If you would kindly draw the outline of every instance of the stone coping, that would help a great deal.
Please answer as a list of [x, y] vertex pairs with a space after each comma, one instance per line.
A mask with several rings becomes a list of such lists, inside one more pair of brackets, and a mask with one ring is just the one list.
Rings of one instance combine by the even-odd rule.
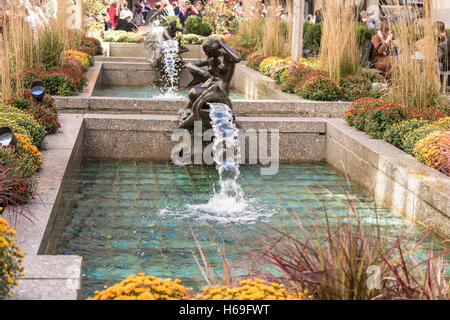
[[[133, 58], [144, 58], [148, 57], [149, 53], [145, 43], [135, 43], [113, 42], [103, 42], [104, 56], [108, 57]], [[182, 53], [182, 57], [188, 59], [201, 59], [204, 55], [201, 45], [185, 45], [189, 50], [188, 52]]]
[[[168, 134], [176, 125], [176, 117], [169, 115], [138, 115], [60, 114], [61, 128], [59, 133], [46, 137], [47, 149], [43, 152], [44, 158], [43, 169], [39, 172], [37, 191], [40, 196], [26, 207], [34, 214], [32, 223], [20, 216], [15, 224], [5, 212], [5, 216], [17, 231], [16, 241], [27, 255], [24, 261], [25, 276], [21, 278], [12, 299], [76, 299], [79, 293], [81, 278], [81, 257], [47, 255], [54, 222], [60, 206], [68, 206], [68, 203], [61, 203], [62, 194], [68, 192], [64, 186], [64, 181], [76, 176], [76, 168], [84, 157], [83, 153], [89, 140], [90, 132], [98, 131], [102, 135], [121, 131], [113, 139], [120, 138], [126, 132], [143, 135], [161, 132]], [[295, 150], [295, 140], [309, 134], [320, 138], [319, 143], [323, 145], [323, 152], [320, 161], [324, 161], [347, 175], [350, 180], [363, 186], [375, 194], [376, 198], [392, 209], [401, 212], [415, 222], [421, 224], [433, 223], [435, 232], [443, 239], [450, 240], [450, 178], [422, 164], [402, 151], [381, 140], [372, 139], [365, 134], [350, 127], [341, 119], [279, 118], [237, 117], [237, 123], [244, 128], [276, 128], [288, 135], [298, 132], [297, 138], [290, 140], [287, 147]], [[157, 134], [154, 140], [131, 141], [138, 143], [165, 145]]]
[[[233, 100], [233, 109], [238, 116], [297, 117], [342, 118], [352, 102], [342, 101], [329, 101], [325, 102], [304, 100], [295, 95], [282, 93], [273, 80], [249, 68], [240, 63], [236, 68], [236, 72], [231, 85], [241, 91], [247, 91], [255, 95], [262, 94], [268, 94], [275, 98], [271, 100]], [[111, 62], [102, 61], [105, 57], [98, 57], [88, 72], [88, 84], [83, 93], [73, 97], [66, 97], [54, 96], [56, 103], [61, 112], [78, 113], [101, 113], [136, 114], [168, 114], [177, 115], [179, 110], [186, 106], [187, 99], [178, 99], [170, 100], [155, 98], [133, 98], [103, 97], [93, 96], [94, 88], [101, 84], [102, 70], [123, 70], [130, 67], [137, 68], [143, 72], [153, 73], [150, 66], [144, 62], [138, 62], [134, 63], [129, 61]]]

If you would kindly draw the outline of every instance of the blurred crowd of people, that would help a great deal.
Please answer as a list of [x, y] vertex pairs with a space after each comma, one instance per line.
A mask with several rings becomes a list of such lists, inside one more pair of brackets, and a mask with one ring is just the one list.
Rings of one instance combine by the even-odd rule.
[[111, 29], [131, 31], [141, 26], [149, 24], [152, 20], [154, 18], [161, 15], [170, 16], [178, 16], [182, 24], [183, 24], [189, 16], [197, 16], [202, 17], [204, 14], [204, 8], [208, 1], [202, 0], [197, 0], [193, 3], [189, 0], [183, 0], [170, 2], [169, 0], [162, 0], [157, 2], [149, 0], [141, 0], [135, 4], [133, 11], [129, 8], [126, 0], [111, 0], [106, 15], [105, 30]]

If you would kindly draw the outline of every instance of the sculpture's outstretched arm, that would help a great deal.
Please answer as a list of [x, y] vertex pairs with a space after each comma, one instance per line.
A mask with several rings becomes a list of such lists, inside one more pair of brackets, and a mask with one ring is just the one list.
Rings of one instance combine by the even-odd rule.
[[226, 56], [228, 60], [234, 63], [237, 63], [241, 61], [241, 57], [240, 53], [236, 51], [229, 46], [227, 45], [226, 41], [222, 38], [221, 38], [218, 40], [222, 47], [225, 51], [227, 54]]
[[209, 72], [203, 68], [201, 67], [209, 65], [208, 64], [208, 62], [207, 58], [203, 58], [192, 62], [187, 65], [188, 70], [192, 73], [195, 74], [199, 74], [205, 77], [209, 77]]

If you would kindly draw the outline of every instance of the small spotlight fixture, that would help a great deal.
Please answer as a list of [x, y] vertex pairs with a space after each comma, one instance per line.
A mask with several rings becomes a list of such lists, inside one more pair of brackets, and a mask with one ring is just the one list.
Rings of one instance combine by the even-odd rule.
[[34, 81], [31, 85], [31, 93], [35, 100], [38, 101], [42, 101], [43, 98], [45, 93], [45, 85], [43, 81]]
[[0, 145], [3, 146], [14, 146], [16, 149], [17, 147], [17, 139], [11, 127], [1, 127], [0, 130]]

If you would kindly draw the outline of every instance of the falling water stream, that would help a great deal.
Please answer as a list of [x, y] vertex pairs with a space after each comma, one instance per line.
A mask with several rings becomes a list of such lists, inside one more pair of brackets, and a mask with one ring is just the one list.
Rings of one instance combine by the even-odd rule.
[[214, 190], [214, 194], [210, 200], [205, 204], [190, 206], [202, 211], [221, 214], [234, 214], [243, 213], [247, 207], [247, 203], [244, 198], [244, 192], [237, 181], [240, 173], [239, 168], [240, 153], [238, 136], [239, 132], [233, 120], [233, 115], [228, 105], [221, 103], [208, 103], [210, 110], [211, 125], [214, 133], [213, 148], [213, 155], [219, 177], [219, 190]]
[[179, 69], [176, 65], [180, 63], [179, 49], [178, 42], [179, 41], [173, 40], [162, 41], [161, 48], [162, 57], [164, 64], [164, 71], [162, 74], [164, 84], [166, 88], [165, 93], [158, 97], [160, 98], [181, 98], [181, 97], [178, 91], [179, 75]]
[[182, 206], [177, 208], [165, 208], [159, 211], [158, 214], [167, 218], [169, 216], [182, 219], [186, 218], [223, 224], [235, 223], [244, 225], [257, 223], [259, 221], [265, 221], [275, 214], [276, 210], [269, 208], [267, 202], [263, 199], [251, 195], [245, 196], [244, 192], [238, 181], [240, 174], [239, 163], [240, 159], [239, 136], [239, 131], [233, 119], [232, 111], [228, 105], [221, 103], [208, 103], [210, 110], [209, 115], [213, 132], [213, 146], [212, 144], [213, 157], [218, 175], [217, 186], [215, 182], [211, 187], [213, 193], [207, 202], [189, 202]]

